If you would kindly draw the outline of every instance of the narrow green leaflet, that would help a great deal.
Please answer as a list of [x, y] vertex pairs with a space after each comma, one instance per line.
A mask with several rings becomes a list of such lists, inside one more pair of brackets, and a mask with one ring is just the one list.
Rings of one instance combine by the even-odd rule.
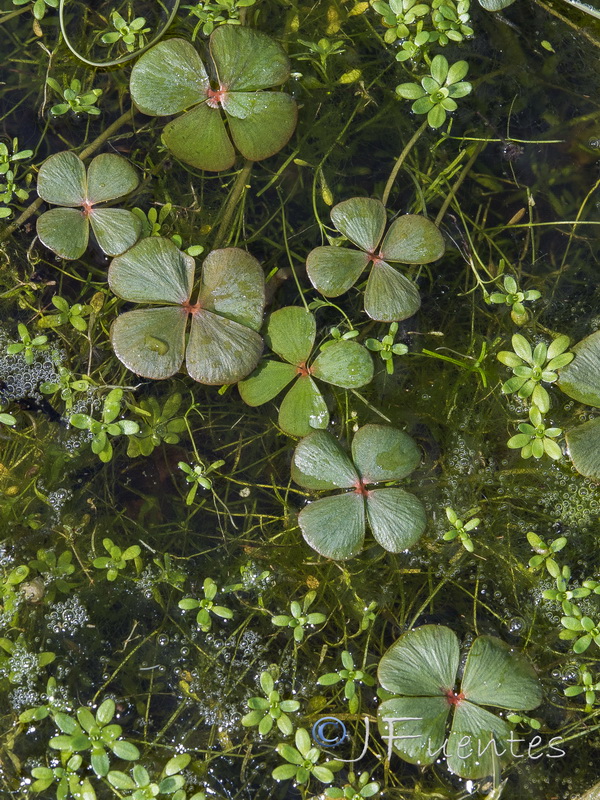
[[378, 199], [356, 197], [341, 202], [334, 207], [331, 212], [331, 218], [337, 230], [350, 240], [354, 244], [362, 250], [369, 254], [374, 253], [384, 233], [387, 220], [385, 208]]
[[404, 320], [415, 314], [420, 307], [421, 303], [420, 295], [415, 284], [391, 266], [384, 261], [378, 261], [373, 264], [367, 283], [364, 299], [365, 312], [374, 320], [387, 322]]
[[382, 739], [388, 745], [391, 736], [393, 750], [409, 763], [425, 765], [434, 763], [439, 757], [440, 750], [443, 746], [446, 738], [446, 727], [451, 708], [444, 697], [399, 697], [384, 701], [378, 708], [378, 728]]
[[273, 399], [297, 376], [297, 370], [293, 365], [275, 361], [263, 361], [257, 367], [255, 371], [244, 380], [239, 382], [238, 387], [241, 396], [245, 403], [254, 407], [259, 406]]
[[269, 316], [265, 329], [265, 342], [270, 349], [286, 361], [294, 365], [300, 365], [305, 363], [311, 355], [316, 335], [316, 324], [314, 315], [300, 307], [291, 306], [280, 309]]
[[336, 439], [328, 433], [321, 431], [316, 431], [300, 441], [295, 450], [292, 462], [292, 477], [294, 481], [308, 489], [321, 489], [350, 488], [358, 481], [359, 477], [350, 460]]
[[132, 70], [130, 80], [130, 90], [135, 103], [141, 112], [153, 116], [163, 116], [178, 113], [204, 100], [210, 84], [205, 68], [195, 48], [187, 41], [176, 38], [161, 42], [152, 48], [137, 61]]
[[116, 256], [123, 253], [134, 245], [140, 236], [142, 227], [141, 222], [137, 217], [127, 210], [110, 208], [95, 208], [90, 211], [89, 218], [92, 230], [100, 247], [107, 255]]
[[437, 260], [443, 256], [445, 248], [444, 240], [438, 228], [428, 219], [419, 215], [407, 214], [396, 219], [391, 225], [382, 244], [380, 255], [383, 260], [411, 264], [424, 264]]
[[352, 442], [352, 458], [364, 482], [369, 483], [376, 483], [385, 481], [400, 480], [408, 476], [421, 462], [421, 453], [415, 441], [408, 434], [389, 426], [370, 424], [359, 429]]
[[366, 348], [356, 342], [342, 340], [323, 350], [312, 363], [311, 371], [314, 377], [341, 388], [359, 388], [369, 383], [372, 379], [374, 371], [373, 360]]
[[451, 629], [438, 625], [424, 625], [402, 635], [386, 652], [378, 664], [378, 682], [385, 689], [398, 695], [425, 696], [444, 696], [446, 691], [454, 687], [460, 656], [458, 639]]
[[111, 343], [115, 353], [121, 362], [134, 373], [146, 378], [163, 379], [170, 377], [181, 368], [185, 351], [185, 332], [187, 324], [187, 313], [180, 307], [159, 308], [129, 311], [119, 316], [114, 322], [111, 329]]
[[46, 202], [66, 207], [81, 207], [87, 197], [87, 180], [85, 166], [79, 157], [74, 152], [66, 151], [55, 154], [44, 161], [40, 168], [38, 175], [37, 190], [40, 197]]
[[311, 547], [323, 556], [333, 559], [346, 559], [358, 554], [362, 548], [365, 534], [365, 515], [363, 498], [357, 493], [351, 492], [323, 498], [308, 504], [299, 514], [298, 521], [304, 538]]
[[533, 667], [526, 658], [495, 637], [480, 636], [474, 642], [469, 653], [465, 667], [461, 690], [469, 701], [482, 705], [488, 705], [515, 710], [529, 710], [538, 706], [542, 700], [542, 692]]
[[572, 429], [566, 433], [566, 440], [569, 454], [576, 469], [580, 474], [593, 480], [600, 481], [600, 417], [588, 421]]
[[235, 26], [218, 26], [210, 38], [210, 51], [218, 72], [218, 80], [232, 92], [256, 91], [283, 84], [289, 77], [290, 67], [288, 58], [282, 48], [268, 36], [260, 31], [248, 28], [241, 36]]
[[190, 334], [186, 355], [186, 366], [191, 378], [199, 382], [211, 385], [221, 385], [227, 383], [234, 383], [248, 375], [257, 364], [263, 349], [263, 339], [253, 330], [237, 322], [201, 308], [193, 314]]
[[415, 495], [398, 488], [370, 490], [366, 498], [367, 516], [371, 530], [375, 539], [386, 551], [397, 553], [406, 550], [418, 541], [424, 532], [427, 522], [425, 509], [422, 503]]
[[89, 237], [89, 224], [80, 211], [72, 208], [56, 208], [46, 212], [39, 217], [36, 224], [36, 232], [41, 242], [47, 247], [61, 257], [71, 261], [80, 258], [87, 249]]
[[307, 436], [314, 429], [325, 429], [329, 422], [329, 413], [325, 402], [319, 389], [309, 375], [299, 377], [284, 398], [279, 409], [279, 423], [284, 431], [294, 436]]
[[149, 237], [139, 242], [137, 246], [111, 262], [108, 275], [108, 280], [111, 290], [120, 297], [132, 302], [145, 303], [163, 303], [182, 304], [189, 300], [193, 286], [195, 263], [193, 258], [180, 251], [172, 241], [161, 237]]
[[570, 363], [560, 369], [558, 384], [559, 388], [566, 394], [577, 401], [600, 409], [600, 331], [596, 331], [572, 347], [575, 357]]

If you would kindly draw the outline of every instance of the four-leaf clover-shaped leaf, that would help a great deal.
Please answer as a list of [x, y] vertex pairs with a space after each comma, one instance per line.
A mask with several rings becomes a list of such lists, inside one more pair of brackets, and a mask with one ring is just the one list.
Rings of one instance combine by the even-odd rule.
[[[203, 264], [201, 285], [195, 304], [190, 299], [194, 282], [195, 262], [193, 258], [180, 251], [172, 241], [159, 237], [151, 237], [142, 240], [126, 253], [111, 262], [107, 279], [112, 291], [124, 300], [160, 306], [125, 312], [116, 319], [111, 329], [111, 341], [117, 357], [134, 373], [147, 378], [162, 379], [170, 377], [180, 369], [184, 358], [189, 375], [198, 382], [214, 385], [236, 382], [253, 370], [262, 352], [262, 340], [257, 332], [261, 327], [264, 304], [264, 274], [259, 264], [249, 253], [237, 248], [218, 249], [209, 253]], [[189, 336], [186, 344], [186, 332], [189, 316], [191, 320]]]
[[141, 224], [138, 218], [126, 209], [95, 207], [127, 195], [138, 186], [138, 177], [134, 168], [125, 158], [111, 153], [102, 154], [94, 158], [86, 169], [81, 159], [71, 151], [64, 151], [49, 157], [40, 167], [37, 186], [38, 194], [44, 201], [61, 207], [44, 212], [37, 220], [36, 228], [38, 236], [44, 245], [63, 258], [73, 260], [81, 257], [87, 248], [90, 227], [100, 247], [107, 255], [114, 256], [121, 254], [136, 242], [141, 232]]
[[242, 399], [251, 406], [258, 406], [272, 399], [291, 382], [295, 382], [282, 401], [279, 412], [279, 424], [284, 431], [294, 436], [305, 436], [315, 428], [326, 428], [329, 422], [329, 412], [314, 378], [346, 389], [362, 387], [372, 379], [374, 370], [371, 356], [363, 346], [355, 342], [341, 339], [327, 347], [311, 361], [316, 334], [316, 324], [314, 316], [300, 307], [285, 307], [271, 314], [266, 326], [265, 339], [267, 344], [283, 361], [269, 360], [262, 362], [252, 374], [238, 385]]
[[363, 546], [367, 519], [376, 541], [388, 552], [400, 552], [415, 543], [424, 531], [426, 524], [425, 510], [420, 500], [414, 495], [400, 488], [367, 488], [372, 484], [399, 480], [410, 474], [420, 462], [420, 452], [414, 440], [403, 432], [388, 426], [368, 424], [359, 429], [352, 442], [352, 461], [333, 436], [325, 431], [316, 431], [302, 440], [296, 448], [292, 462], [292, 478], [307, 489], [322, 490], [342, 489], [351, 490], [322, 498], [308, 504], [300, 512], [298, 521], [305, 539], [317, 552], [329, 558], [346, 559], [358, 554]]
[[[481, 706], [490, 706], [513, 710], [529, 710], [538, 706], [542, 699], [541, 687], [532, 666], [526, 658], [495, 637], [481, 635], [473, 642], [466, 661], [460, 689], [456, 689], [460, 657], [459, 641], [453, 631], [446, 627], [437, 625], [425, 625], [401, 635], [380, 660], [377, 677], [382, 688], [398, 696], [384, 701], [377, 710], [380, 734], [388, 741], [391, 735], [394, 750], [406, 761], [423, 765], [434, 763], [444, 745], [449, 769], [463, 778], [477, 778], [497, 773], [498, 755], [510, 752], [507, 743], [511, 729], [507, 723]], [[446, 740], [446, 724], [452, 713], [452, 722], [449, 736]]]
[[364, 309], [372, 319], [389, 322], [407, 319], [419, 309], [421, 301], [417, 286], [388, 263], [425, 264], [437, 260], [443, 255], [445, 247], [442, 235], [434, 223], [422, 216], [409, 214], [398, 217], [391, 225], [383, 239], [387, 219], [384, 205], [377, 199], [355, 197], [337, 204], [331, 211], [331, 218], [336, 229], [360, 250], [356, 250], [335, 246], [323, 246], [313, 249], [307, 259], [307, 273], [314, 287], [325, 297], [336, 297], [349, 290], [357, 281], [362, 272], [372, 263], [364, 298]]
[[[151, 116], [161, 116], [185, 113], [167, 124], [163, 132], [163, 142], [176, 157], [196, 168], [217, 171], [229, 169], [235, 161], [234, 145], [245, 158], [255, 161], [264, 159], [276, 153], [287, 143], [296, 126], [297, 110], [295, 101], [286, 93], [262, 90], [283, 84], [289, 77], [289, 61], [282, 48], [264, 33], [241, 26], [222, 25], [214, 30], [209, 41], [212, 82], [198, 53], [190, 43], [178, 38], [159, 43], [139, 59], [131, 74], [130, 88], [133, 99], [140, 111]], [[229, 125], [226, 129], [221, 108]]]

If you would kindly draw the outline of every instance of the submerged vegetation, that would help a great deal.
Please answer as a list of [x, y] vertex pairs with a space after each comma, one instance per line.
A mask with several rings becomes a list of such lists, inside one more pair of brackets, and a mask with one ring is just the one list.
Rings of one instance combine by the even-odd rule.
[[558, 10], [541, 0], [461, 0], [283, 3], [278, 0], [203, 0], [186, 4], [7, 0], [0, 12], [0, 37], [6, 58], [0, 89], [0, 441], [0, 794], [15, 800], [246, 800], [372, 797], [427, 800], [576, 798], [599, 784], [600, 700], [600, 334], [596, 194], [600, 121], [597, 68], [600, 23], [584, 4], [569, 0]]

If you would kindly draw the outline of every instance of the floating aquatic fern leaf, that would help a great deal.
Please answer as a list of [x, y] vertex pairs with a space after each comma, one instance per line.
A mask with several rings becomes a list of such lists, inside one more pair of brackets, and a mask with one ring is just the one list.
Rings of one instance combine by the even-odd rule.
[[358, 554], [362, 548], [367, 522], [377, 542], [387, 551], [399, 552], [408, 548], [420, 538], [426, 526], [425, 510], [420, 500], [414, 495], [400, 488], [373, 488], [374, 484], [402, 480], [418, 466], [421, 457], [418, 447], [412, 438], [403, 432], [388, 426], [366, 425], [357, 431], [352, 443], [350, 459], [337, 440], [328, 432], [316, 431], [300, 441], [295, 451], [292, 462], [292, 478], [306, 489], [319, 490], [344, 489], [348, 491], [321, 498], [310, 503], [300, 512], [298, 520], [305, 540], [320, 554], [332, 559], [346, 559]]
[[[112, 291], [124, 300], [156, 306], [125, 312], [116, 319], [111, 329], [111, 339], [116, 355], [133, 372], [147, 378], [161, 379], [170, 377], [180, 369], [184, 358], [189, 375], [198, 382], [216, 385], [237, 382], [255, 368], [262, 351], [262, 339], [257, 332], [261, 327], [264, 304], [264, 276], [259, 264], [249, 253], [237, 248], [220, 249], [210, 252], [203, 263], [201, 285], [196, 301], [191, 301], [195, 267], [195, 260], [178, 249], [172, 241], [159, 237], [151, 237], [142, 240], [128, 252], [113, 260], [109, 269], [108, 280]], [[187, 332], [189, 317], [191, 321], [188, 337]]]
[[314, 287], [326, 297], [335, 297], [349, 290], [357, 281], [368, 265], [372, 264], [365, 291], [364, 304], [365, 311], [372, 319], [389, 322], [403, 320], [413, 315], [419, 309], [421, 301], [417, 286], [388, 262], [400, 262], [408, 264], [427, 264], [442, 257], [445, 247], [442, 236], [435, 224], [422, 216], [410, 214], [399, 217], [393, 222], [384, 236], [387, 221], [385, 207], [378, 199], [355, 197], [340, 203], [331, 210], [331, 217], [335, 228], [359, 249], [355, 250], [336, 246], [324, 246], [313, 249], [307, 259], [307, 272]]
[[[508, 744], [511, 728], [504, 720], [482, 707], [489, 706], [513, 710], [529, 710], [538, 706], [542, 699], [541, 686], [530, 663], [501, 640], [491, 636], [479, 636], [473, 643], [468, 654], [461, 683], [457, 689], [457, 677], [460, 660], [459, 642], [453, 631], [446, 627], [437, 625], [424, 625], [402, 635], [386, 652], [379, 663], [378, 678], [381, 687], [396, 696], [384, 701], [378, 708], [378, 722], [380, 733], [387, 741], [393, 736], [393, 749], [407, 762], [423, 765], [435, 763], [444, 745], [448, 767], [452, 772], [464, 778], [478, 778], [498, 773], [500, 764], [508, 760], [511, 751]], [[448, 738], [447, 724], [451, 715], [452, 721]]]
[[109, 153], [99, 155], [91, 161], [87, 170], [79, 157], [70, 150], [52, 155], [41, 165], [38, 177], [37, 192], [44, 201], [61, 207], [44, 212], [37, 220], [37, 233], [43, 244], [63, 258], [73, 260], [81, 257], [87, 248], [90, 226], [101, 249], [108, 255], [115, 256], [124, 252], [136, 242], [141, 232], [141, 224], [134, 214], [126, 209], [96, 207], [127, 195], [138, 186], [138, 176], [132, 165], [123, 157]]
[[163, 132], [163, 142], [177, 158], [197, 168], [215, 171], [229, 169], [235, 161], [235, 146], [244, 157], [253, 161], [262, 160], [276, 153], [287, 143], [296, 126], [297, 110], [295, 101], [285, 92], [263, 90], [283, 84], [289, 77], [289, 62], [282, 48], [264, 33], [241, 26], [224, 25], [215, 29], [209, 39], [210, 73], [216, 75], [216, 89], [212, 84], [206, 69], [195, 48], [187, 41], [177, 38], [159, 43], [140, 58], [132, 70], [130, 88], [133, 100], [140, 111], [153, 117], [185, 113], [168, 123]]
[[339, 340], [312, 359], [316, 330], [315, 316], [299, 307], [285, 307], [271, 314], [266, 326], [265, 339], [268, 345], [284, 361], [270, 360], [263, 361], [248, 378], [238, 384], [241, 398], [251, 406], [258, 406], [271, 400], [293, 381], [293, 385], [286, 394], [279, 409], [279, 424], [284, 431], [294, 436], [307, 436], [314, 428], [325, 429], [329, 422], [329, 412], [315, 379], [344, 388], [357, 388], [369, 383], [373, 376], [373, 363], [369, 352], [357, 342]]

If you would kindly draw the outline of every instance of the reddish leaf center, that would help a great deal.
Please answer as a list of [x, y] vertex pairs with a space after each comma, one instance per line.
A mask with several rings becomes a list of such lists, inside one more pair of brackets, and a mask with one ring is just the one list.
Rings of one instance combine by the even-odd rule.
[[183, 308], [188, 314], [193, 314], [200, 310], [201, 306], [199, 302], [195, 304], [193, 304], [188, 300], [181, 304]]
[[359, 479], [354, 485], [354, 491], [358, 494], [366, 497], [369, 493], [367, 489], [363, 480]]
[[465, 698], [465, 696], [463, 692], [458, 693], [451, 689], [445, 689], [444, 692], [447, 701], [449, 705], [454, 706], [460, 705]]
[[374, 266], [375, 265], [382, 262], [383, 260], [381, 256], [381, 254], [377, 254], [373, 252], [369, 251], [368, 253], [369, 259], [369, 261], [373, 262]]
[[301, 364], [297, 366], [297, 374], [302, 377], [306, 377], [312, 375], [312, 369], [306, 365], [306, 362], [302, 362]]
[[217, 108], [222, 103], [227, 93], [227, 88], [221, 85], [219, 89], [215, 89], [209, 88], [207, 91], [207, 105], [213, 108]]
[[83, 211], [82, 212], [84, 216], [85, 217], [89, 217], [93, 209], [93, 203], [87, 199], [83, 202], [82, 207]]

